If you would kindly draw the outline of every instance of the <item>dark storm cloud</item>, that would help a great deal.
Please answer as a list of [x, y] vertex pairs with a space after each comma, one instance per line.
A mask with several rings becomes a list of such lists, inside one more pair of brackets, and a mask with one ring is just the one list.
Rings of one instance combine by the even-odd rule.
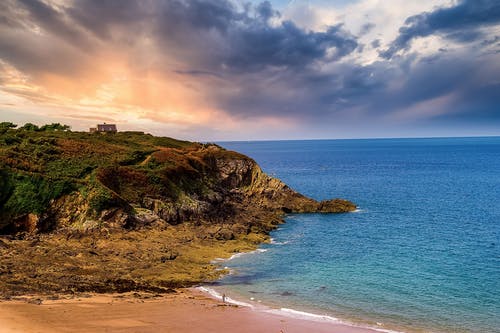
[[268, 1], [264, 1], [257, 6], [256, 11], [259, 17], [263, 19], [266, 23], [270, 19], [276, 16], [280, 16], [279, 12], [274, 10], [272, 7], [271, 3]]
[[48, 32], [55, 35], [84, 49], [90, 47], [90, 43], [82, 32], [75, 28], [71, 23], [66, 20], [64, 13], [59, 12], [52, 7], [39, 0], [19, 0], [19, 3], [28, 11], [32, 21], [40, 26]]
[[[490, 36], [480, 28], [498, 24], [500, 19], [499, 1], [463, 1], [452, 7], [439, 9], [410, 17], [381, 59], [367, 65], [351, 59], [365, 52], [357, 38], [340, 23], [327, 27], [322, 31], [305, 30], [289, 20], [282, 20], [280, 15], [268, 1], [259, 4], [238, 6], [227, 0], [107, 0], [76, 0], [58, 9], [38, 0], [7, 0], [0, 3], [0, 59], [29, 75], [41, 71], [58, 74], [73, 79], [78, 72], [93, 66], [81, 67], [99, 54], [93, 52], [102, 47], [124, 55], [139, 77], [148, 70], [162, 76], [165, 81], [180, 77], [188, 83], [197, 82], [196, 88], [204, 91], [215, 108], [237, 118], [247, 118], [269, 116], [311, 121], [322, 121], [355, 111], [362, 113], [366, 122], [428, 103], [431, 108], [435, 100], [447, 100], [436, 107], [442, 108], [438, 119], [445, 120], [447, 116], [473, 120], [477, 118], [499, 120], [498, 79], [500, 72], [498, 54], [483, 54], [466, 44], [476, 40], [491, 48], [498, 46], [498, 36]], [[465, 43], [459, 51], [446, 47], [446, 51], [422, 57], [415, 53], [397, 53], [408, 49], [413, 39], [434, 34]], [[359, 30], [360, 35], [368, 33], [375, 25], [368, 23]], [[380, 48], [380, 39], [371, 42], [372, 48]], [[33, 24], [40, 28], [44, 34], [33, 33]]]
[[486, 26], [500, 24], [500, 2], [497, 0], [463, 0], [454, 6], [450, 7], [437, 9], [431, 12], [426, 12], [407, 18], [404, 26], [399, 29], [399, 35], [390, 45], [388, 49], [379, 54], [384, 58], [389, 59], [400, 50], [408, 50], [412, 40], [419, 37], [424, 37], [436, 34], [460, 42], [468, 42], [476, 40], [483, 36], [483, 33], [478, 29]]
[[136, 33], [140, 32], [136, 26], [131, 27], [130, 25], [140, 22], [152, 17], [151, 7], [149, 6], [147, 1], [125, 0], [77, 0], [73, 2], [72, 7], [67, 8], [67, 15], [72, 18], [74, 22], [83, 28], [91, 32], [97, 37], [103, 39], [111, 38], [111, 28], [115, 25], [129, 25], [128, 29]]
[[[448, 120], [460, 119], [464, 123], [470, 125], [488, 119], [493, 122], [500, 120], [500, 116], [498, 91], [499, 85], [497, 77], [500, 71], [500, 64], [494, 56], [483, 55], [478, 57], [472, 53], [447, 52], [431, 58], [415, 58], [409, 69], [397, 70], [386, 79], [399, 82], [401, 86], [396, 90], [385, 89], [378, 94], [373, 95], [369, 102], [371, 109], [376, 110], [372, 114], [394, 113], [413, 107], [420, 108], [420, 112], [429, 113], [421, 117], [416, 110], [409, 118], [435, 120], [443, 124]], [[400, 62], [402, 58], [394, 58], [393, 62]], [[384, 62], [379, 63], [385, 67]]]
[[271, 79], [264, 75], [256, 75], [237, 82], [237, 86], [242, 87], [241, 91], [227, 96], [217, 96], [223, 107], [243, 117], [268, 114], [284, 116], [297, 116], [304, 120], [311, 121], [318, 119], [340, 119], [353, 110], [361, 110], [364, 115], [363, 121], [370, 119], [375, 120], [381, 117], [395, 117], [401, 111], [413, 108], [418, 108], [412, 115], [406, 115], [410, 122], [416, 119], [432, 119], [437, 118], [441, 121], [458, 117], [471, 123], [489, 118], [493, 121], [498, 121], [500, 117], [498, 90], [499, 63], [494, 56], [484, 56], [480, 60], [471, 54], [460, 54], [448, 52], [432, 58], [419, 58], [414, 54], [404, 57], [394, 58], [392, 62], [380, 61], [364, 66], [347, 63], [338, 66], [328, 73], [321, 73], [311, 69], [297, 73], [286, 72], [277, 74]]
[[307, 32], [297, 27], [292, 21], [285, 21], [277, 27], [270, 27], [266, 25], [257, 25], [231, 32], [228, 40], [230, 47], [228, 54], [221, 60], [233, 69], [246, 71], [260, 69], [270, 66], [293, 68], [302, 68], [316, 61], [327, 60], [327, 52], [330, 48], [335, 50], [334, 58], [340, 58], [349, 54], [355, 50], [358, 45], [355, 39], [344, 31], [340, 25], [331, 27], [325, 32]]
[[263, 2], [252, 11], [248, 7], [243, 11], [239, 11], [228, 1], [167, 1], [162, 4], [160, 20], [160, 42], [171, 50], [174, 46], [188, 48], [190, 54], [199, 54], [201, 50], [203, 58], [197, 60], [219, 70], [226, 69], [241, 72], [258, 70], [268, 67], [304, 68], [316, 61], [327, 60], [327, 57], [338, 58], [344, 57], [354, 51], [358, 45], [356, 38], [343, 29], [341, 25], [330, 26], [325, 32], [316, 32], [306, 31], [298, 27], [291, 21], [284, 21], [274, 26], [268, 21], [274, 17], [279, 17], [279, 13], [271, 8], [270, 2]]
[[390, 81], [395, 78], [394, 70], [381, 64], [362, 66], [346, 63], [335, 68], [333, 72], [324, 73], [317, 71], [313, 68], [308, 68], [299, 72], [285, 71], [278, 71], [270, 75], [259, 73], [254, 73], [238, 80], [236, 85], [242, 88], [239, 92], [226, 95], [215, 90], [222, 107], [241, 117], [262, 116], [269, 115], [300, 118], [309, 120], [321, 118], [328, 118], [351, 108], [359, 106], [364, 107], [370, 103], [372, 99], [384, 93]]
[[85, 32], [71, 21], [63, 10], [59, 11], [43, 2], [38, 0], [6, 0], [1, 3], [0, 22], [5, 23], [0, 25], [0, 60], [5, 61], [29, 76], [35, 76], [40, 73], [49, 73], [66, 76], [73, 76], [82, 74], [82, 66], [90, 61], [89, 55], [96, 47], [88, 37]]
[[163, 38], [168, 39], [170, 35], [176, 36], [180, 35], [186, 38], [186, 40], [178, 40], [177, 42], [189, 43], [189, 37], [191, 34], [204, 33], [208, 33], [213, 30], [223, 33], [234, 24], [242, 24], [246, 16], [244, 12], [239, 13], [232, 3], [226, 0], [195, 0], [191, 1], [183, 0], [168, 0], [158, 2], [154, 4], [154, 10], [157, 14], [155, 19], [159, 24], [159, 33], [161, 33]]
[[254, 7], [248, 5], [242, 9], [237, 9], [232, 2], [225, 0], [171, 0], [155, 1], [111, 0], [107, 1], [89, 0], [77, 0], [70, 6], [58, 10], [38, 0], [17, 0], [28, 11], [30, 19], [51, 35], [64, 40], [74, 46], [88, 49], [89, 33], [107, 42], [112, 41], [115, 36], [120, 34], [131, 35], [136, 38], [144, 34], [155, 39], [167, 54], [177, 53], [181, 57], [186, 54], [185, 61], [200, 62], [205, 71], [231, 70], [237, 72], [261, 70], [268, 67], [303, 68], [318, 61], [328, 61], [341, 58], [353, 52], [358, 46], [356, 38], [344, 29], [341, 23], [327, 28], [324, 32], [307, 31], [297, 26], [291, 21], [284, 21], [274, 25], [269, 20], [280, 15], [268, 1], [261, 3]]

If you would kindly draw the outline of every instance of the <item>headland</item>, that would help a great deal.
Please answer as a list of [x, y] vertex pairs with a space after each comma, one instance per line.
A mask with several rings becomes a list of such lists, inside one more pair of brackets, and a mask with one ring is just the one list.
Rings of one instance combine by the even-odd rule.
[[182, 141], [135, 132], [101, 133], [86, 133], [63, 130], [36, 130], [7, 128], [0, 134], [0, 235], [0, 275], [0, 296], [5, 300], [28, 294], [37, 294], [56, 297], [63, 294], [137, 292], [169, 293], [175, 288], [189, 287], [215, 279], [225, 273], [210, 262], [216, 258], [226, 258], [236, 253], [253, 250], [261, 243], [269, 240], [268, 233], [282, 223], [285, 213], [341, 213], [355, 210], [356, 206], [347, 200], [337, 199], [319, 202], [298, 193], [279, 180], [266, 175], [252, 158], [214, 145]]

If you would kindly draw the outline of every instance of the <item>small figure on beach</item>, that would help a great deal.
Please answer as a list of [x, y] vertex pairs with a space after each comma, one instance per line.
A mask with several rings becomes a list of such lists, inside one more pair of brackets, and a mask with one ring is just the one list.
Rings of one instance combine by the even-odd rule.
[[225, 292], [222, 296], [222, 300], [224, 304], [226, 301], [226, 297]]

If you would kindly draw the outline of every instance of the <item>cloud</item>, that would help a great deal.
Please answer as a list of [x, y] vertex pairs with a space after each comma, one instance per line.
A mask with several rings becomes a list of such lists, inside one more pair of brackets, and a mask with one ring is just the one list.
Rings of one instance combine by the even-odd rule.
[[355, 37], [343, 29], [341, 25], [330, 26], [325, 32], [312, 32], [298, 27], [294, 22], [287, 20], [272, 24], [271, 19], [279, 17], [279, 13], [271, 8], [270, 2], [264, 2], [253, 9], [248, 7], [240, 12], [231, 2], [223, 1], [163, 1], [160, 11], [158, 38], [160, 43], [166, 51], [176, 48], [179, 56], [205, 66], [205, 70], [243, 72], [261, 70], [270, 67], [302, 68], [328, 58], [341, 58], [353, 52], [358, 45]]
[[[297, 27], [292, 21], [285, 21], [277, 27], [271, 27], [264, 25], [250, 27], [231, 32], [228, 41], [231, 50], [220, 60], [231, 69], [238, 71], [252, 71], [269, 67], [303, 68], [317, 61], [324, 61], [329, 59], [340, 58], [349, 54], [355, 50], [358, 45], [354, 37], [343, 31], [341, 25], [331, 27], [325, 32], [307, 32]], [[335, 52], [329, 55], [328, 50], [332, 50]]]
[[74, 23], [92, 34], [96, 37], [103, 40], [108, 40], [114, 38], [113, 33], [120, 32], [120, 30], [130, 31], [134, 30], [136, 39], [141, 34], [146, 25], [141, 24], [144, 20], [154, 17], [153, 7], [148, 5], [149, 1], [123, 0], [108, 0], [104, 1], [96, 0], [75, 0], [70, 8], [66, 8], [65, 13]]
[[30, 21], [46, 31], [59, 37], [70, 43], [83, 49], [88, 49], [92, 44], [81, 31], [73, 26], [66, 17], [64, 11], [59, 11], [43, 2], [39, 0], [19, 0], [20, 5], [27, 11]]
[[376, 48], [380, 47], [381, 43], [380, 39], [376, 39], [371, 42], [371, 46], [374, 48]]
[[[48, 73], [67, 78], [81, 76], [85, 71], [104, 76], [96, 59], [122, 52], [126, 64], [139, 76], [150, 70], [192, 74], [211, 73], [216, 76], [265, 70], [278, 67], [282, 70], [299, 70], [317, 63], [339, 59], [353, 52], [358, 46], [356, 39], [339, 24], [329, 27], [323, 32], [306, 31], [288, 20], [272, 23], [272, 18], [279, 18], [280, 14], [267, 1], [255, 6], [238, 7], [229, 1], [219, 0], [167, 0], [154, 2], [126, 1], [75, 1], [68, 7], [55, 8], [39, 0], [20, 0], [6, 7], [15, 14], [17, 5], [21, 5], [27, 13], [14, 17], [19, 24], [19, 29], [5, 29], [0, 37], [0, 57], [21, 70], [34, 75], [35, 80]], [[39, 28], [40, 32], [35, 31], [27, 26], [34, 24]]]
[[483, 36], [483, 32], [479, 28], [500, 24], [500, 3], [495, 0], [463, 0], [451, 7], [439, 8], [431, 12], [425, 12], [407, 18], [404, 26], [400, 28], [398, 37], [390, 44], [389, 48], [379, 53], [384, 58], [389, 59], [402, 50], [408, 50], [412, 41], [417, 38], [433, 35], [439, 35], [462, 43], [476, 40]]
[[257, 15], [265, 22], [267, 22], [272, 18], [277, 16], [281, 16], [281, 15], [278, 11], [274, 10], [270, 2], [269, 1], [265, 1], [257, 5], [256, 10]]
[[364, 24], [363, 24], [361, 28], [359, 33], [360, 35], [364, 35], [368, 33], [373, 30], [376, 26], [376, 24], [369, 22]]
[[[25, 108], [63, 117], [72, 121], [79, 117], [86, 125], [91, 119], [122, 122], [126, 128], [149, 127], [159, 135], [162, 128], [170, 135], [178, 133], [185, 138], [212, 138], [219, 133], [227, 138], [262, 135], [267, 132], [277, 135], [308, 129], [323, 128], [324, 135], [345, 128], [362, 131], [375, 126], [411, 126], [413, 122], [457, 120], [471, 122], [488, 120], [498, 121], [498, 79], [500, 72], [498, 56], [498, 15], [496, 3], [491, 1], [463, 1], [451, 7], [437, 7], [433, 10], [422, 12], [422, 3], [412, 14], [400, 17], [399, 23], [409, 16], [396, 38], [380, 34], [388, 29], [382, 20], [359, 11], [366, 1], [356, 3], [356, 17], [363, 18], [356, 25], [348, 25], [344, 19], [353, 9], [319, 24], [303, 25], [290, 15], [281, 15], [269, 1], [251, 4], [229, 0], [108, 0], [43, 1], [39, 0], [5, 0], [0, 3], [0, 102], [10, 103], [25, 100]], [[420, 46], [418, 37], [441, 36], [451, 43], [434, 40], [437, 46], [424, 54], [410, 49], [413, 44]], [[394, 40], [380, 58], [375, 55], [387, 40]], [[399, 14], [399, 8], [391, 9], [387, 16]], [[317, 14], [317, 10], [311, 6], [310, 11]]]

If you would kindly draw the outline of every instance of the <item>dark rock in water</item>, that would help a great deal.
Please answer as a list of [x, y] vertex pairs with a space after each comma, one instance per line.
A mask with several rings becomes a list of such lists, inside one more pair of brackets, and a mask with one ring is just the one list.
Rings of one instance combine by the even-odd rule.
[[287, 291], [282, 291], [284, 292], [276, 292], [272, 293], [275, 295], [284, 296], [286, 297], [287, 296], [291, 296], [295, 295], [295, 293]]
[[287, 291], [283, 291], [285, 292], [280, 293], [280, 296], [291, 296], [295, 295], [294, 293]]
[[318, 211], [324, 213], [338, 213], [354, 211], [356, 209], [356, 205], [351, 202], [347, 200], [339, 199], [331, 199], [333, 200], [329, 200], [321, 201], [319, 204]]

